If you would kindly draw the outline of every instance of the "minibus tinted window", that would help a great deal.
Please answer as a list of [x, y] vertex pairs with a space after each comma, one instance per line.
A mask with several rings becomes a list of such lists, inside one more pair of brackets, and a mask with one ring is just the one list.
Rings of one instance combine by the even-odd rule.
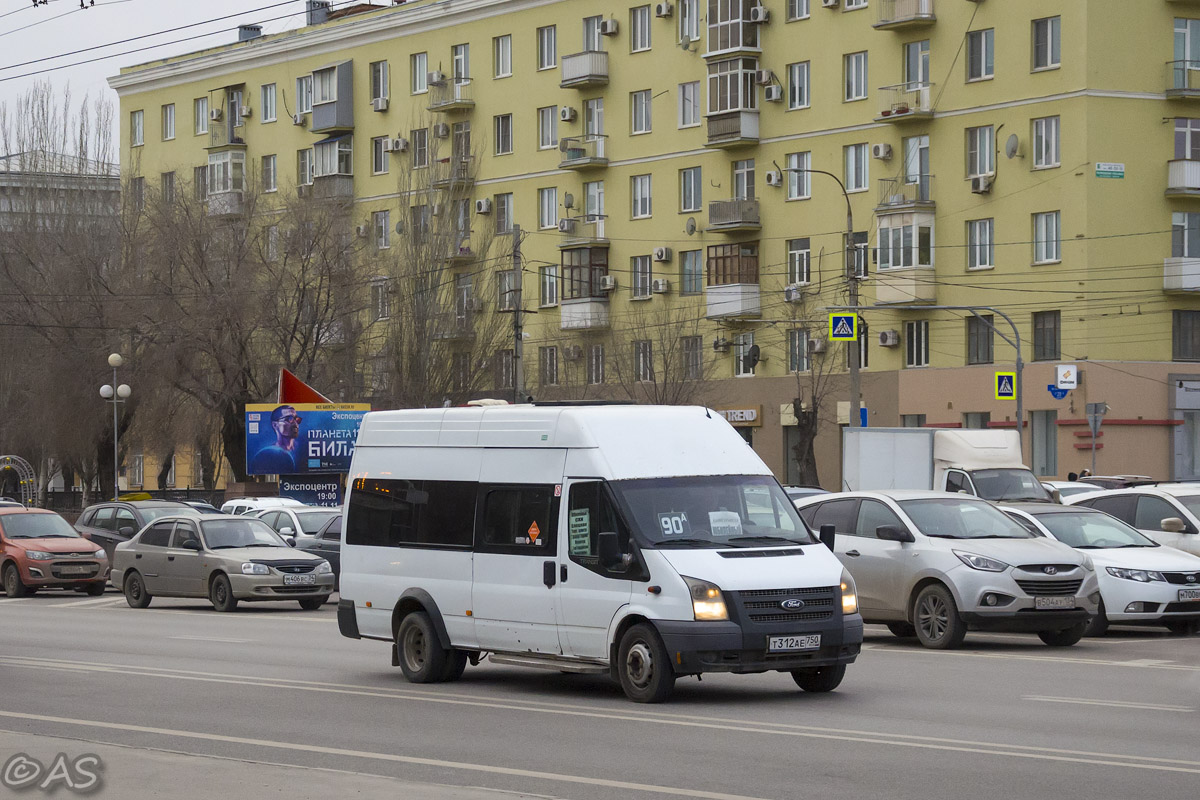
[[477, 484], [472, 482], [359, 479], [354, 483], [349, 502], [346, 522], [346, 543], [352, 545], [386, 546], [471, 547]]
[[530, 487], [485, 487], [481, 544], [488, 549], [501, 548], [508, 552], [528, 552], [532, 554], [555, 554], [555, 519], [557, 507], [552, 486]]

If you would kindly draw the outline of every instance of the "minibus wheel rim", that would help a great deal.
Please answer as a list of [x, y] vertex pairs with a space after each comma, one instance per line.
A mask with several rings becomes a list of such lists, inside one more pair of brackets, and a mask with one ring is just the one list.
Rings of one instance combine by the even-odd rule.
[[626, 673], [631, 683], [640, 688], [645, 688], [652, 682], [654, 675], [654, 665], [652, 653], [646, 643], [639, 641], [631, 646], [626, 656]]
[[418, 626], [414, 625], [407, 628], [404, 634], [402, 650], [406, 665], [412, 672], [419, 672], [424, 666], [427, 659], [427, 645], [424, 634]]

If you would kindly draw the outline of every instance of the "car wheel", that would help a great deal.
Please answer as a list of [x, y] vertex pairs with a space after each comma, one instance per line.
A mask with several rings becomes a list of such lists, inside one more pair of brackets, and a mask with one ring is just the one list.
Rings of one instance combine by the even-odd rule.
[[442, 682], [452, 682], [458, 680], [463, 674], [468, 663], [468, 655], [466, 651], [455, 649], [451, 649], [448, 654], [445, 670], [441, 678]]
[[791, 675], [798, 686], [806, 692], [821, 693], [832, 691], [840, 685], [846, 673], [846, 664], [841, 664], [804, 669], [792, 670]]
[[230, 612], [236, 610], [238, 599], [234, 597], [228, 577], [224, 574], [218, 573], [214, 578], [210, 587], [210, 600], [215, 609], [219, 612]]
[[125, 578], [123, 586], [123, 591], [129, 607], [143, 609], [149, 606], [152, 598], [150, 594], [145, 588], [143, 578], [135, 571], [130, 571]]
[[99, 596], [104, 594], [106, 586], [104, 582], [97, 582], [86, 585], [85, 592], [90, 596]]
[[910, 638], [916, 636], [916, 630], [914, 625], [904, 622], [892, 622], [885, 625], [893, 635], [900, 638]]
[[1173, 634], [1184, 636], [1200, 633], [1200, 621], [1192, 620], [1172, 620], [1164, 623], [1168, 631]]
[[672, 694], [676, 677], [670, 663], [670, 656], [654, 629], [649, 624], [639, 623], [628, 629], [621, 640], [618, 652], [618, 674], [622, 688], [629, 699], [641, 703], [662, 703]]
[[1084, 622], [1065, 629], [1050, 631], [1038, 631], [1039, 638], [1046, 644], [1050, 646], [1061, 647], [1072, 646], [1082, 639], [1089, 624]]
[[1101, 637], [1105, 635], [1109, 626], [1109, 622], [1106, 615], [1106, 610], [1102, 599], [1098, 607], [1098, 611], [1096, 615], [1090, 619], [1085, 628], [1084, 635], [1088, 637]]
[[5, 591], [8, 597], [13, 598], [17, 598], [24, 597], [31, 593], [26, 585], [22, 581], [17, 566], [11, 562], [5, 567], [3, 575], [3, 583]]
[[954, 649], [961, 645], [968, 628], [959, 613], [953, 597], [949, 590], [941, 584], [933, 584], [922, 590], [915, 601], [913, 618], [916, 636], [923, 646], [933, 649]]
[[303, 598], [298, 601], [300, 606], [303, 610], [312, 611], [320, 609], [329, 600], [329, 595]]
[[442, 680], [447, 671], [446, 665], [449, 655], [441, 646], [429, 616], [424, 612], [413, 612], [404, 617], [397, 630], [396, 642], [401, 670], [407, 680], [414, 683], [432, 683]]

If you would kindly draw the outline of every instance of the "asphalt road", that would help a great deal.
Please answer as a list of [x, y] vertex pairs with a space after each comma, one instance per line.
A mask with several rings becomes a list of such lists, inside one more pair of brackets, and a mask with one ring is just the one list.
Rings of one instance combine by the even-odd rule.
[[57, 754], [96, 754], [103, 763], [101, 796], [131, 798], [258, 797], [469, 798], [829, 798], [1065, 800], [1072, 798], [1195, 797], [1200, 780], [1200, 639], [1168, 637], [1154, 629], [1127, 629], [1065, 649], [1046, 648], [1034, 635], [972, 634], [959, 652], [929, 652], [870, 626], [864, 651], [837, 693], [806, 696], [783, 674], [682, 679], [668, 705], [635, 705], [604, 679], [482, 664], [453, 684], [417, 686], [405, 682], [383, 643], [342, 639], [337, 632], [334, 604], [306, 613], [292, 604], [244, 605], [234, 614], [218, 614], [202, 602], [156, 600], [150, 610], [133, 610], [112, 592], [98, 599], [60, 592], [0, 601], [0, 763], [23, 753], [47, 766]]

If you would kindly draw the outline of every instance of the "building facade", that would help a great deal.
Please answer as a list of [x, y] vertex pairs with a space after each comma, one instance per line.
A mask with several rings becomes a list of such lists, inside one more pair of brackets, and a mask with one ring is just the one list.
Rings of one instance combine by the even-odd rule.
[[[462, 214], [462, 272], [505, 271], [505, 265], [471, 260], [470, 238], [484, 227], [502, 234], [519, 224], [523, 307], [525, 387], [535, 396], [552, 396], [571, 380], [583, 387], [661, 379], [661, 329], [680, 330], [677, 359], [685, 379], [703, 381], [700, 399], [726, 412], [783, 481], [795, 480], [796, 398], [823, 408], [816, 450], [822, 484], [833, 489], [840, 473], [839, 426], [849, 421], [844, 345], [828, 343], [828, 310], [858, 299], [862, 331], [862, 399], [868, 425], [1017, 426], [1015, 402], [995, 397], [995, 372], [1013, 372], [1017, 334], [1022, 345], [1026, 457], [1039, 474], [1058, 477], [1092, 464], [1086, 404], [1108, 402], [1095, 453], [1098, 471], [1200, 478], [1200, 86], [1200, 1], [1157, 0], [679, 0], [651, 4], [546, 0], [461, 0], [345, 9], [320, 24], [125, 69], [109, 81], [121, 96], [123, 173], [156, 185], [193, 180], [206, 194], [210, 214], [236, 210], [247, 191], [341, 196], [352, 202], [352, 221], [383, 250], [421, 226], [422, 213]], [[432, 151], [472, 203], [447, 210], [421, 199], [398, 178], [428, 167]], [[1049, 391], [1059, 364], [1075, 364], [1080, 385], [1058, 399]], [[518, 377], [509, 366], [496, 371], [494, 390], [502, 394]], [[511, 278], [497, 277], [501, 306], [512, 296]], [[620, 327], [636, 329], [620, 342], [604, 336]]]

